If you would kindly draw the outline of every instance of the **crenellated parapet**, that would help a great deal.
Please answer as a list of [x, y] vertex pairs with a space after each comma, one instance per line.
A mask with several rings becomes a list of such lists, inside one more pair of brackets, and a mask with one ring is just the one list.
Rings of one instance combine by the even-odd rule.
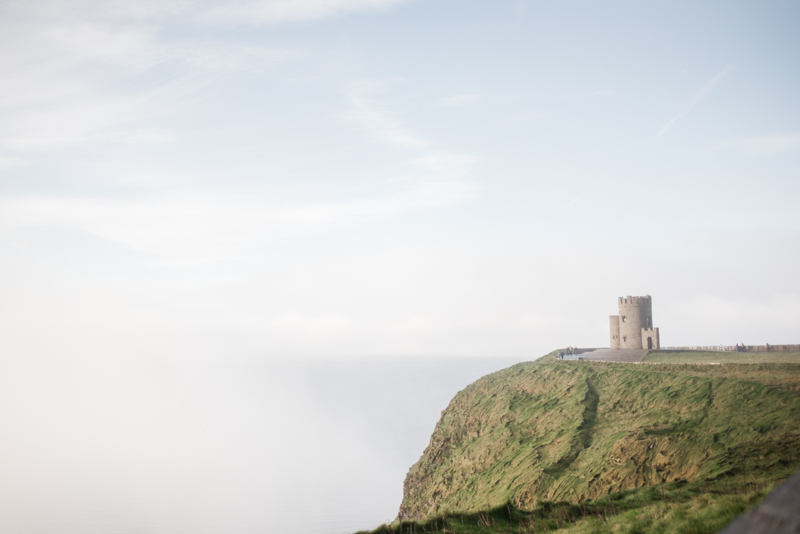
[[633, 305], [637, 306], [644, 305], [651, 305], [651, 295], [646, 295], [644, 296], [634, 296], [620, 297], [618, 298], [620, 306], [626, 305]]

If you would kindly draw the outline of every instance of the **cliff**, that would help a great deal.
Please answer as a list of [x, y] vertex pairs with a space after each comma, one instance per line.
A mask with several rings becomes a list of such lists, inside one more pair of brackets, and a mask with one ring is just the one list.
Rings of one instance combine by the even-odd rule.
[[624, 490], [681, 481], [709, 484], [737, 479], [745, 484], [770, 483], [787, 478], [800, 464], [800, 365], [792, 363], [701, 365], [681, 364], [643, 365], [553, 361], [548, 357], [536, 362], [520, 364], [486, 376], [457, 394], [442, 414], [423, 456], [408, 472], [398, 519], [427, 519], [451, 512], [477, 512], [510, 503], [516, 508], [532, 510], [544, 502], [565, 501], [578, 504]]

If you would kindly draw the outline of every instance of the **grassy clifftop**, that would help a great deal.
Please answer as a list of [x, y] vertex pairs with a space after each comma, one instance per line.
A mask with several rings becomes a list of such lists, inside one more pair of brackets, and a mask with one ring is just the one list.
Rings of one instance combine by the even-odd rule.
[[630, 489], [687, 484], [693, 488], [728, 487], [767, 488], [800, 467], [800, 363], [778, 363], [703, 365], [642, 365], [543, 360], [517, 365], [482, 378], [456, 395], [444, 412], [420, 461], [412, 467], [406, 479], [399, 519], [420, 520], [470, 512], [481, 514], [493, 509], [534, 510], [543, 503], [562, 502], [583, 507], [610, 494], [621, 495]]

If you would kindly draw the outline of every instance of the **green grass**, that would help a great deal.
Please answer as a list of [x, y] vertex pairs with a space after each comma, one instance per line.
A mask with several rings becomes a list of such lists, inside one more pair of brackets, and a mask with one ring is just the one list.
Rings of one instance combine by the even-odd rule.
[[362, 532], [356, 534], [487, 534], [491, 533], [528, 534], [555, 531], [571, 534], [641, 533], [668, 534], [713, 534], [749, 508], [759, 503], [774, 484], [705, 484], [678, 482], [663, 485], [615, 493], [597, 501], [542, 503], [535, 510], [522, 510], [510, 502], [493, 508], [471, 513], [444, 513], [425, 521], [399, 521], [381, 526], [370, 533]]
[[650, 352], [643, 360], [647, 363], [690, 363], [707, 364], [716, 363], [720, 364], [727, 363], [743, 363], [748, 364], [771, 363], [789, 363], [800, 364], [800, 352], [696, 352], [692, 351], [672, 352], [658, 352]]
[[[738, 362], [718, 365], [696, 365], [715, 353], [664, 354], [674, 365], [642, 365], [579, 361], [557, 361], [550, 357], [517, 365], [482, 378], [456, 395], [442, 416], [420, 461], [411, 468], [405, 482], [400, 519], [409, 520], [380, 527], [376, 532], [535, 532], [559, 529], [577, 533], [632, 532], [714, 532], [763, 496], [764, 491], [800, 468], [800, 364], [795, 360], [766, 361], [757, 353], [732, 354]], [[767, 353], [769, 357], [792, 358], [792, 353]]]

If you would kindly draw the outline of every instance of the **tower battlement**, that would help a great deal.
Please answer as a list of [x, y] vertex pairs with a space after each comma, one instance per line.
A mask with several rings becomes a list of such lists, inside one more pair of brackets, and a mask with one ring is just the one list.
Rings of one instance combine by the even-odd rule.
[[632, 305], [651, 304], [651, 295], [646, 295], [644, 296], [636, 296], [618, 297], [619, 305]]

